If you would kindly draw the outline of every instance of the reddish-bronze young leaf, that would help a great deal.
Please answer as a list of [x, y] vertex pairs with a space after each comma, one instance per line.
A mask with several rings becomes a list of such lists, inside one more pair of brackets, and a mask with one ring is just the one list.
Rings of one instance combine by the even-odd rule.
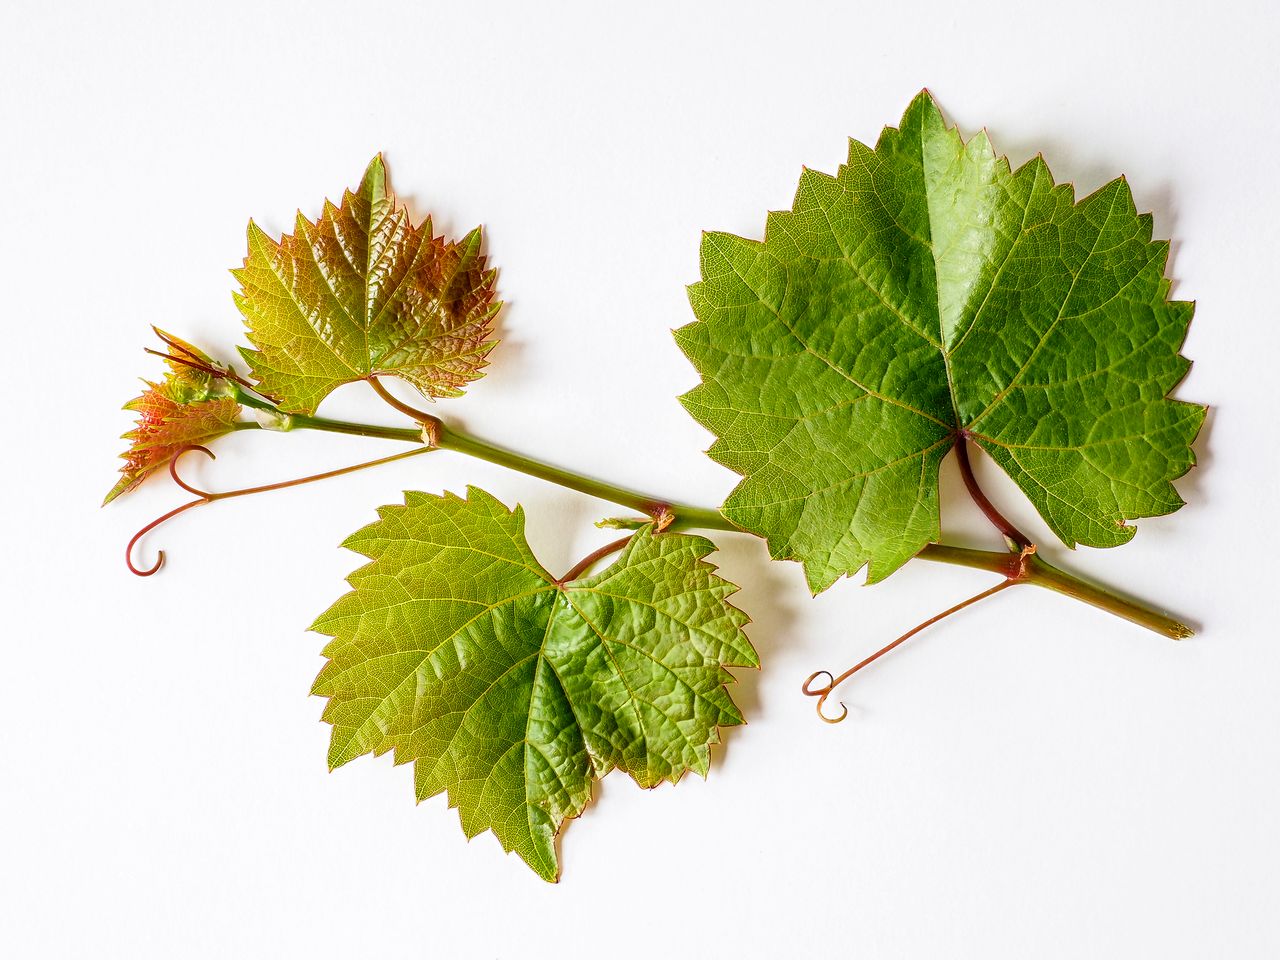
[[298, 212], [294, 234], [274, 240], [251, 221], [248, 230], [248, 254], [243, 267], [232, 272], [243, 288], [234, 298], [245, 319], [253, 349], [242, 351], [262, 392], [291, 412], [311, 414], [329, 392], [343, 384], [387, 373], [407, 380], [429, 398], [461, 395], [463, 386], [479, 377], [495, 341], [490, 340], [491, 322], [501, 305], [493, 300], [496, 270], [485, 270], [480, 227], [454, 243], [433, 235], [430, 217], [416, 228], [389, 189], [381, 155], [371, 161], [357, 193], [346, 191], [339, 208], [326, 201], [321, 217], [314, 223]]
[[203, 353], [183, 341], [157, 330], [178, 359], [168, 359], [169, 370], [161, 383], [145, 382], [147, 389], [123, 408], [138, 413], [137, 427], [122, 435], [131, 445], [121, 456], [125, 463], [120, 469], [121, 477], [104, 499], [104, 504], [133, 489], [151, 473], [167, 465], [178, 450], [190, 445], [203, 445], [234, 430], [241, 405], [233, 398], [220, 394], [218, 378], [182, 360], [189, 360], [216, 369], [217, 365]]

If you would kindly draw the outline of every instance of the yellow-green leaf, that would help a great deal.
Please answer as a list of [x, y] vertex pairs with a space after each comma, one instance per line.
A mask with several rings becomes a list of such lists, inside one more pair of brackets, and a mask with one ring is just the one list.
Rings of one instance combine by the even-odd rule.
[[524, 517], [481, 490], [469, 487], [467, 499], [407, 492], [404, 505], [382, 507], [378, 521], [351, 536], [345, 545], [372, 560], [349, 577], [352, 589], [312, 626], [332, 638], [313, 692], [329, 699], [323, 718], [333, 725], [329, 762], [335, 767], [363, 754], [393, 751], [396, 763], [413, 762], [419, 800], [446, 791], [468, 837], [488, 829], [548, 881], [558, 877], [555, 839], [565, 820], [577, 816], [590, 799], [593, 781], [619, 767], [645, 788], [676, 781], [690, 768], [705, 776], [719, 728], [744, 722], [726, 689], [729, 666], [758, 666], [757, 655], [742, 631], [746, 616], [726, 602], [736, 587], [717, 576], [704, 558], [715, 548], [703, 537], [639, 530], [614, 564], [598, 574], [560, 584], [540, 566], [524, 538]]

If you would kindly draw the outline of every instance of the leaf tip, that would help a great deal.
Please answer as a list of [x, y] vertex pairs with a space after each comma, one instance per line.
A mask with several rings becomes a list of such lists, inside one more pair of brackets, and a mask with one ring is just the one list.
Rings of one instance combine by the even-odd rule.
[[380, 200], [385, 198], [389, 195], [385, 165], [382, 152], [378, 151], [369, 162], [361, 180], [360, 190], [363, 197], [372, 200]]

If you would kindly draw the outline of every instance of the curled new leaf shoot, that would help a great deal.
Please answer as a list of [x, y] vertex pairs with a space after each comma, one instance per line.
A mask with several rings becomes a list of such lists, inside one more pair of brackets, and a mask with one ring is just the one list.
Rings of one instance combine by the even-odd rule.
[[[252, 389], [253, 385], [236, 373], [229, 367], [224, 368], [204, 361], [183, 351], [177, 352], [164, 352], [149, 348], [144, 348], [144, 352], [161, 358], [172, 364], [175, 364], [201, 372], [215, 379], [228, 380], [246, 388]], [[166, 335], [161, 331], [157, 331], [163, 340]], [[174, 346], [175, 351], [180, 349]]]
[[149, 568], [140, 568], [134, 563], [133, 554], [138, 541], [148, 533], [176, 516], [193, 508], [221, 500], [278, 490], [336, 477], [430, 452], [433, 447], [423, 446], [397, 454], [333, 470], [280, 482], [220, 492], [206, 491], [187, 482], [178, 474], [178, 464], [183, 455], [197, 450], [214, 460], [217, 456], [205, 446], [189, 444], [176, 451], [168, 465], [170, 475], [176, 485], [197, 498], [166, 513], [147, 524], [131, 537], [126, 547], [126, 565], [131, 572], [139, 576], [150, 576], [158, 572], [165, 560], [165, 551], [159, 550], [155, 564]]
[[153, 330], [164, 346], [164, 351], [147, 348], [145, 352], [163, 359], [167, 367], [162, 378], [154, 382], [146, 380], [144, 392], [124, 406], [137, 414], [136, 426], [122, 436], [131, 443], [121, 457], [120, 477], [104, 499], [105, 504], [134, 489], [149, 476], [167, 465], [178, 450], [191, 445], [205, 445], [245, 426], [238, 418], [243, 405], [259, 405], [246, 388], [247, 382], [228, 365], [221, 364], [190, 343], [153, 326]]

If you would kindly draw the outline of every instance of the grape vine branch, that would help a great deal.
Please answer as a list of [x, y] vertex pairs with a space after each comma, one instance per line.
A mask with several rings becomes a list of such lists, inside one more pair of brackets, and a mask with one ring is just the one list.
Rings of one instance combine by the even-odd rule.
[[[144, 577], [156, 573], [166, 558], [162, 550], [151, 567], [139, 568], [134, 561], [134, 549], [142, 537], [174, 517], [193, 508], [225, 499], [278, 490], [339, 476], [438, 450], [449, 450], [490, 462], [645, 514], [635, 522], [656, 522], [660, 530], [700, 530], [740, 533], [739, 528], [715, 510], [605, 482], [490, 443], [446, 424], [442, 419], [398, 400], [374, 377], [368, 378], [369, 387], [393, 409], [413, 420], [414, 427], [402, 427], [352, 422], [288, 413], [252, 390], [244, 380], [227, 368], [200, 363], [203, 372], [223, 380], [232, 396], [242, 405], [267, 413], [278, 429], [307, 429], [378, 439], [399, 440], [417, 445], [413, 450], [298, 479], [219, 493], [198, 490], [183, 481], [176, 470], [181, 454], [197, 449], [213, 458], [209, 449], [196, 445], [184, 448], [168, 465], [174, 483], [198, 497], [148, 523], [131, 538], [126, 549], [126, 562], [132, 572]], [[817, 698], [818, 715], [828, 722], [842, 721], [848, 710], [833, 718], [822, 712], [827, 699], [835, 689], [862, 669], [933, 624], [1013, 585], [1030, 584], [1069, 596], [1170, 638], [1183, 639], [1194, 635], [1191, 628], [1161, 612], [1068, 573], [1042, 559], [1032, 541], [1001, 514], [978, 485], [970, 460], [965, 432], [957, 431], [952, 445], [967, 493], [1010, 547], [1007, 551], [988, 551], [940, 543], [927, 545], [918, 555], [919, 559], [985, 570], [1002, 576], [1002, 582], [918, 624], [890, 643], [836, 677], [826, 670], [814, 671], [801, 686], [804, 694]], [[623, 537], [590, 554], [562, 579], [569, 580], [625, 547], [631, 537]], [[264, 429], [259, 421], [242, 421], [235, 426], [240, 430]], [[191, 366], [195, 363], [172, 352], [165, 358]], [[830, 682], [820, 687], [813, 684], [824, 674]]]
[[[978, 448], [1015, 482], [1064, 545], [1119, 546], [1135, 535], [1130, 520], [1172, 513], [1184, 504], [1171, 482], [1189, 471], [1206, 408], [1169, 395], [1191, 364], [1179, 351], [1195, 305], [1168, 298], [1167, 251], [1121, 177], [1081, 200], [1037, 158], [1014, 170], [980, 133], [966, 143], [924, 91], [871, 148], [851, 140], [849, 159], [834, 176], [805, 169], [791, 210], [769, 213], [762, 239], [704, 232], [700, 280], [688, 289], [694, 320], [673, 333], [701, 380], [680, 402], [716, 438], [706, 454], [742, 478], [718, 509], [614, 484], [487, 441], [398, 397], [383, 380], [393, 377], [428, 399], [460, 396], [486, 365], [499, 303], [479, 227], [454, 241], [413, 220], [391, 191], [381, 155], [371, 160], [360, 183], [313, 221], [298, 212], [293, 233], [272, 237], [251, 220], [234, 300], [245, 320], [247, 374], [158, 329], [168, 372], [125, 407], [139, 414], [110, 501], [162, 470], [191, 498], [143, 526], [126, 544], [127, 568], [144, 577], [162, 569], [164, 551], [148, 566], [136, 560], [143, 538], [176, 517], [222, 500], [265, 494], [443, 450], [477, 458], [634, 511], [596, 524], [626, 532], [554, 576], [539, 563], [524, 534], [524, 512], [471, 485], [463, 496], [408, 491], [342, 544], [369, 561], [346, 578], [351, 589], [311, 624], [329, 640], [311, 693], [325, 698], [332, 768], [368, 753], [414, 764], [418, 800], [447, 792], [469, 837], [487, 829], [547, 881], [558, 879], [557, 835], [590, 802], [594, 781], [619, 769], [644, 788], [706, 771], [722, 729], [746, 722], [729, 693], [733, 669], [760, 666], [730, 584], [715, 571], [712, 540], [688, 532], [744, 533], [766, 540], [771, 558], [799, 561], [814, 595], [863, 569], [874, 584], [914, 558], [988, 571], [993, 585], [924, 620], [841, 673], [817, 669], [800, 686], [828, 724], [845, 719], [826, 704], [850, 678], [935, 623], [1021, 584], [1052, 590], [1176, 640], [1193, 632], [1181, 621], [1054, 566], [979, 486], [970, 456]], [[180, 465], [220, 437], [248, 430], [313, 430], [408, 444], [402, 452], [288, 480], [217, 492], [184, 480]], [[953, 454], [967, 494], [1005, 544], [999, 551], [943, 543], [938, 468]], [[350, 383], [369, 389], [401, 420], [394, 424], [349, 422], [318, 415], [326, 396]]]

